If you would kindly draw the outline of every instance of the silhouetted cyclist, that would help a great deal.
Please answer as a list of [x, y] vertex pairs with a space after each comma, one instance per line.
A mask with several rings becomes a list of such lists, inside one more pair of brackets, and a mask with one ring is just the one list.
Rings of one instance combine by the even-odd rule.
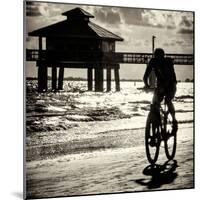
[[154, 53], [154, 58], [151, 59], [147, 67], [143, 78], [146, 89], [150, 87], [148, 83], [148, 78], [153, 68], [157, 79], [157, 86], [155, 89], [153, 99], [153, 106], [154, 104], [156, 108], [159, 108], [160, 104], [165, 96], [166, 101], [168, 108], [173, 120], [173, 125], [177, 127], [177, 121], [175, 115], [175, 109], [172, 100], [174, 98], [176, 91], [176, 83], [177, 85], [176, 75], [174, 71], [174, 67], [172, 59], [170, 58], [165, 57], [165, 54], [163, 49], [159, 48], [157, 48]]

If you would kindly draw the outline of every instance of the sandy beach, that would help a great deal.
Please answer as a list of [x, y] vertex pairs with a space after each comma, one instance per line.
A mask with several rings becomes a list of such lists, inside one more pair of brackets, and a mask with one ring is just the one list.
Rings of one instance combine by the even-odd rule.
[[[166, 165], [167, 161], [162, 143], [160, 154], [157, 162], [159, 170], [155, 168], [154, 172], [150, 167], [146, 157], [144, 145], [144, 129], [114, 131], [116, 136], [114, 141], [113, 138], [113, 134], [109, 134], [105, 132], [99, 133], [98, 139], [102, 147], [97, 150], [91, 148], [83, 153], [71, 154], [57, 157], [53, 159], [48, 159], [44, 160], [27, 162], [27, 196], [32, 198], [82, 195], [104, 193], [133, 192], [139, 191], [160, 190], [172, 189], [193, 188], [194, 186], [193, 163], [193, 129], [191, 124], [179, 125], [178, 135], [177, 150], [175, 160], [170, 162]], [[117, 148], [107, 149], [106, 145], [111, 146], [105, 143], [112, 143], [115, 141]], [[93, 142], [99, 143], [95, 140], [90, 140], [90, 145], [91, 147]], [[78, 143], [78, 140], [73, 143]]]
[[[97, 93], [85, 91], [86, 82], [70, 82], [72, 91], [68, 86], [68, 82], [64, 82], [66, 88], [63, 92], [53, 93], [50, 91], [44, 94], [39, 94], [34, 90], [36, 82], [28, 82], [27, 86], [31, 92], [27, 93], [26, 146], [26, 174], [27, 198], [39, 198], [63, 196], [72, 196], [94, 194], [149, 191], [156, 190], [194, 188], [193, 153], [194, 149], [193, 130], [194, 114], [193, 102], [194, 100], [192, 83], [179, 83], [178, 88], [174, 102], [179, 129], [177, 135], [177, 152], [174, 160], [167, 163], [167, 160], [162, 142], [159, 156], [156, 167], [152, 169], [147, 161], [144, 142], [145, 137], [145, 133], [144, 129], [149, 111], [153, 93], [137, 89], [143, 86], [143, 82], [137, 82], [135, 86], [130, 82], [122, 82], [122, 89], [119, 93], [113, 91], [109, 92]], [[75, 87], [77, 91], [73, 91]]]

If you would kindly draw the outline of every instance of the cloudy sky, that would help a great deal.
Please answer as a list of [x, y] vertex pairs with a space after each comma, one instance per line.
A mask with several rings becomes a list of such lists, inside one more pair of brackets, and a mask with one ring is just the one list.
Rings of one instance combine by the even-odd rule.
[[[37, 29], [66, 19], [66, 17], [61, 15], [61, 13], [79, 6], [95, 16], [95, 18], [90, 20], [99, 25], [124, 38], [124, 42], [117, 42], [116, 47], [116, 51], [122, 52], [146, 52], [150, 53], [152, 49], [152, 36], [156, 35], [155, 43], [155, 47], [160, 47], [164, 49], [166, 53], [180, 53], [193, 54], [193, 12], [184, 12], [144, 9], [113, 7], [90, 6], [82, 5], [65, 4], [51, 3], [27, 2], [26, 11], [27, 33]], [[145, 69], [145, 65], [137, 65], [129, 64], [127, 65], [123, 64], [120, 71], [121, 78], [142, 78]], [[175, 68], [178, 79], [184, 80], [186, 78], [193, 78], [193, 66], [176, 66]], [[86, 70], [80, 70], [66, 69], [65, 76], [76, 76], [86, 77]], [[26, 44], [27, 48], [38, 48], [38, 42], [37, 38], [31, 37], [26, 38], [27, 43]], [[34, 63], [27, 63], [27, 76], [35, 76], [38, 74]]]

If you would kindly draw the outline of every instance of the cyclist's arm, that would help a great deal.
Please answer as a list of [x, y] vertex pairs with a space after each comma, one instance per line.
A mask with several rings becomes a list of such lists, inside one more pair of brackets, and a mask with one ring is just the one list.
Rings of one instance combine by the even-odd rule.
[[170, 58], [166, 58], [168, 62], [168, 66], [170, 67], [171, 73], [171, 77], [170, 81], [174, 83], [177, 83], [176, 74], [174, 68], [174, 64], [172, 59]]
[[176, 84], [177, 83], [176, 74], [174, 68], [174, 64], [172, 60], [171, 59], [173, 73], [173, 80]]
[[145, 87], [149, 87], [148, 80], [148, 78], [152, 70], [152, 60], [150, 60], [149, 64], [147, 66], [146, 70], [144, 74], [143, 80], [145, 85]]

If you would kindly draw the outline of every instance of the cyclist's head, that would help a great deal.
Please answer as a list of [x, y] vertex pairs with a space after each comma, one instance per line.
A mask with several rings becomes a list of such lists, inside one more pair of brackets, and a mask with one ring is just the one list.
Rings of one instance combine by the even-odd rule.
[[154, 52], [155, 59], [156, 58], [164, 58], [165, 53], [163, 49], [159, 48], [156, 48]]

